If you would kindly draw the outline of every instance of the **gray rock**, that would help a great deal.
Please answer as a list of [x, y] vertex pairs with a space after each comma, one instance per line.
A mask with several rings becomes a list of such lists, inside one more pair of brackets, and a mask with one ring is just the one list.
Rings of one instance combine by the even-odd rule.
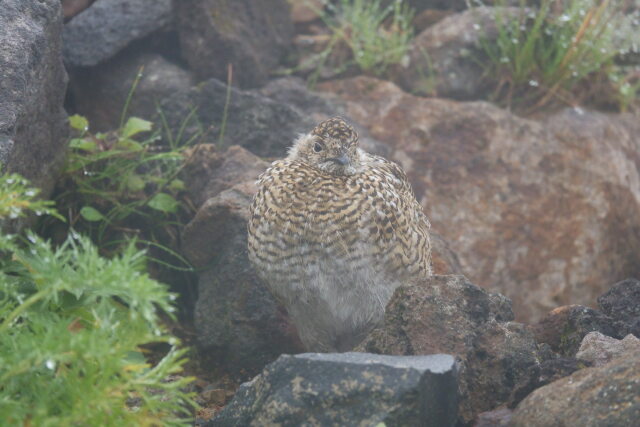
[[269, 163], [259, 158], [240, 146], [231, 146], [223, 153], [212, 144], [199, 144], [190, 149], [186, 154], [187, 160], [181, 175], [184, 181], [191, 200], [198, 209], [208, 200], [239, 183], [257, 180], [260, 173], [267, 169]]
[[62, 3], [63, 15], [66, 20], [76, 15], [89, 6], [91, 1], [89, 0], [62, 0], [61, 3]]
[[414, 356], [410, 357], [384, 356], [362, 353], [320, 354], [313, 352], [292, 356], [284, 355], [264, 369], [263, 373], [248, 383], [243, 384], [232, 402], [215, 418], [207, 425], [212, 426], [250, 426], [273, 425], [289, 426], [308, 425], [345, 425], [377, 426], [380, 422], [390, 426], [453, 426], [456, 420], [456, 365], [453, 357], [448, 355]]
[[586, 360], [593, 362], [594, 366], [601, 366], [608, 363], [614, 358], [635, 352], [640, 355], [640, 340], [631, 334], [627, 335], [624, 339], [620, 340], [606, 336], [598, 332], [590, 332], [583, 339], [579, 350], [576, 355], [577, 358]]
[[19, 173], [31, 180], [33, 184], [43, 189], [42, 194], [45, 199], [49, 195], [64, 159], [67, 131], [66, 114], [63, 107], [67, 78], [61, 58], [62, 13], [59, 0], [4, 0], [0, 9], [0, 163], [3, 171]]
[[539, 322], [533, 325], [532, 328], [538, 342], [547, 344], [556, 352], [566, 357], [574, 357], [576, 354], [584, 337], [590, 332], [597, 331], [608, 336], [616, 336], [616, 332], [613, 320], [597, 310], [578, 305], [572, 305], [559, 307], [550, 312]]
[[194, 318], [199, 353], [205, 361], [213, 366], [224, 367], [227, 371], [252, 375], [258, 372], [268, 363], [276, 359], [281, 353], [296, 353], [301, 349], [295, 329], [291, 326], [282, 310], [251, 268], [247, 253], [247, 222], [251, 200], [256, 190], [253, 180], [224, 191], [205, 202], [198, 211], [195, 217], [185, 228], [182, 236], [183, 246], [182, 251], [198, 271], [198, 298], [195, 309]]
[[289, 6], [286, 0], [262, 0], [258, 2], [249, 0], [174, 0], [177, 18], [177, 27], [184, 57], [192, 70], [201, 81], [213, 77], [227, 81], [228, 64], [233, 65], [233, 82], [241, 87], [257, 87], [266, 83], [268, 77], [288, 52], [293, 34], [293, 26], [289, 12]]
[[640, 281], [634, 278], [630, 278], [614, 284], [610, 290], [598, 298], [598, 304], [602, 311], [616, 321], [616, 325], [618, 336], [624, 336], [628, 334], [633, 334], [640, 339]]
[[74, 72], [71, 85], [76, 111], [89, 119], [92, 131], [107, 131], [119, 127], [122, 112], [137, 75], [142, 71], [140, 79], [127, 110], [127, 115], [153, 120], [157, 114], [157, 106], [161, 101], [177, 92], [189, 89], [194, 82], [190, 73], [158, 54], [127, 51], [118, 55], [101, 66], [81, 69]]
[[[392, 80], [407, 91], [416, 94], [437, 96], [462, 100], [479, 99], [483, 98], [489, 89], [482, 78], [483, 70], [478, 60], [482, 54], [480, 47], [483, 39], [490, 43], [497, 37], [497, 29], [495, 23], [495, 8], [481, 7], [448, 16], [419, 34], [414, 40], [408, 55], [408, 61], [396, 67], [392, 74]], [[522, 12], [518, 8], [504, 8], [503, 12], [509, 15]]]
[[537, 426], [541, 427], [572, 426], [597, 427], [605, 426], [628, 427], [636, 426], [640, 417], [640, 354], [633, 357], [625, 357], [619, 358], [603, 366], [582, 369], [567, 377], [554, 382], [535, 391], [520, 403], [514, 412], [510, 426], [514, 427]]
[[358, 346], [356, 350], [376, 353], [402, 355], [414, 355], [438, 353], [454, 354], [460, 358], [460, 372], [459, 381], [461, 422], [471, 423], [477, 414], [507, 402], [514, 387], [526, 377], [529, 369], [539, 363], [542, 358], [532, 334], [521, 324], [511, 321], [513, 317], [510, 300], [499, 294], [491, 294], [472, 284], [463, 276], [434, 276], [423, 282], [399, 287], [387, 306], [383, 325], [375, 330]]
[[92, 66], [102, 62], [114, 56], [131, 42], [144, 37], [172, 23], [172, 7], [171, 0], [97, 0], [88, 8], [76, 16], [65, 26], [63, 34], [64, 46], [63, 52], [65, 63], [71, 66]]
[[[189, 138], [202, 129], [209, 129], [208, 138], [218, 142], [224, 121], [225, 127], [222, 146], [239, 145], [260, 156], [284, 157], [287, 149], [299, 133], [306, 132], [316, 126], [312, 119], [290, 105], [272, 100], [254, 91], [247, 91], [231, 88], [227, 106], [227, 85], [215, 79], [211, 79], [195, 87], [175, 94], [160, 105], [170, 127], [176, 135], [195, 109], [195, 118], [184, 127], [183, 138]], [[225, 105], [227, 114], [225, 121]]]

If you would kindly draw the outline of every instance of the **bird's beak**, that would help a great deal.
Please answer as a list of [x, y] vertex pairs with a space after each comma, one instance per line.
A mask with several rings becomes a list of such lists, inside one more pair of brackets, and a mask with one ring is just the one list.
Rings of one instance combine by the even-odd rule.
[[332, 161], [341, 165], [344, 166], [348, 165], [350, 162], [350, 160], [346, 153], [344, 153], [337, 157], [327, 159], [328, 161]]

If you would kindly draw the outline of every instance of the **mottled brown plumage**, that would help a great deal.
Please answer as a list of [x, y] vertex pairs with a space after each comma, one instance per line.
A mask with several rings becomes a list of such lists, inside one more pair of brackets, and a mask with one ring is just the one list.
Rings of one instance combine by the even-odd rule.
[[249, 256], [256, 269], [271, 291], [286, 307], [306, 347], [312, 351], [343, 351], [352, 348], [382, 319], [385, 306], [396, 287], [407, 281], [431, 275], [431, 259], [428, 221], [416, 200], [406, 176], [399, 166], [381, 157], [369, 154], [358, 148], [358, 137], [353, 128], [340, 118], [332, 118], [321, 123], [307, 135], [303, 135], [296, 141], [285, 159], [276, 161], [259, 177], [258, 190], [251, 207], [252, 216], [249, 222]]

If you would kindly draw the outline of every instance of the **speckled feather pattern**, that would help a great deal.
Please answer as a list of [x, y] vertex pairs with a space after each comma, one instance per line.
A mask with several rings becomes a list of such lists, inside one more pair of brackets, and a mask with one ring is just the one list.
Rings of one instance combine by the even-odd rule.
[[431, 275], [431, 257], [428, 220], [416, 200], [406, 176], [399, 166], [381, 157], [368, 154], [357, 147], [357, 134], [344, 120], [334, 118], [320, 124], [308, 135], [301, 137], [296, 144], [311, 144], [316, 140], [332, 141], [338, 150], [350, 150], [351, 161], [346, 166], [327, 172], [296, 151], [296, 145], [286, 159], [276, 161], [258, 179], [258, 191], [252, 203], [249, 225], [249, 256], [256, 269], [271, 291], [286, 307], [306, 347], [312, 351], [345, 351], [355, 345], [382, 319], [385, 306], [396, 287], [407, 281]]

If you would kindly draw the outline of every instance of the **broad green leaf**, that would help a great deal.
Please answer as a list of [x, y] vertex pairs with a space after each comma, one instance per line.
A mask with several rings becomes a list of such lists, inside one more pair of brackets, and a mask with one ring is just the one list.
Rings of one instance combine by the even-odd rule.
[[70, 126], [74, 129], [79, 130], [77, 131], [85, 132], [88, 130], [89, 126], [88, 120], [84, 117], [76, 114], [77, 115], [70, 116], [69, 119]]
[[118, 140], [116, 147], [121, 150], [125, 150], [129, 152], [138, 152], [143, 150], [144, 146], [140, 143], [131, 139], [125, 138]]
[[168, 188], [175, 191], [181, 191], [186, 189], [185, 185], [183, 181], [179, 179], [174, 179], [169, 183]]
[[146, 184], [145, 181], [138, 175], [133, 174], [129, 175], [127, 179], [126, 186], [129, 191], [136, 192], [143, 190]]
[[104, 220], [106, 218], [99, 211], [94, 208], [90, 206], [83, 206], [80, 211], [80, 215], [85, 219], [92, 222]]
[[135, 117], [130, 117], [122, 129], [122, 137], [129, 138], [141, 132], [150, 131], [152, 127], [152, 123], [148, 121]]
[[86, 151], [95, 151], [97, 148], [97, 144], [93, 141], [88, 139], [80, 138], [75, 138], [70, 140], [69, 145], [70, 148], [80, 149]]
[[167, 213], [173, 213], [177, 211], [178, 206], [178, 202], [171, 196], [165, 193], [158, 193], [150, 200], [148, 204], [151, 208]]

